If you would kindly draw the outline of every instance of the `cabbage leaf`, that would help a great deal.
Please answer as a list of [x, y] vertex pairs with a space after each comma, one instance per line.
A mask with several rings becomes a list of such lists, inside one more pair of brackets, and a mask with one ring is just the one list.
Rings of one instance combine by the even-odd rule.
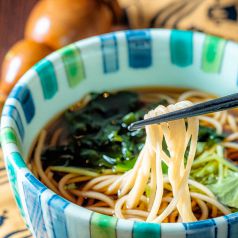
[[209, 185], [208, 186], [215, 195], [216, 195], [220, 202], [227, 206], [231, 207], [238, 208], [238, 173], [236, 172], [232, 172], [230, 171], [227, 176], [217, 182], [217, 183]]

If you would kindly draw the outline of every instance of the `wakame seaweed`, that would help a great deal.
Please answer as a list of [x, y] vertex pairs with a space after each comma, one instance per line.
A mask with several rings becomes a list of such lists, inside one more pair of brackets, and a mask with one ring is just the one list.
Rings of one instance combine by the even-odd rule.
[[[145, 138], [145, 133], [144, 129], [133, 131], [128, 131], [127, 126], [134, 121], [142, 119], [145, 113], [160, 104], [167, 106], [168, 102], [164, 99], [154, 103], [146, 104], [141, 101], [138, 94], [134, 92], [124, 92], [98, 94], [94, 93], [90, 94], [91, 98], [90, 102], [83, 108], [76, 110], [67, 110], [63, 117], [66, 122], [69, 131], [68, 138], [68, 144], [59, 146], [49, 147], [45, 149], [42, 155], [43, 167], [54, 166], [59, 166], [82, 167], [90, 168], [98, 170], [103, 169], [112, 169], [116, 172], [123, 172], [128, 170], [133, 167], [137, 157], [144, 144]], [[225, 137], [218, 135], [214, 129], [202, 126], [200, 126], [199, 133], [199, 141], [209, 146], [221, 141]], [[166, 167], [162, 170], [166, 171]]]
[[67, 110], [64, 114], [64, 120], [66, 121], [69, 132], [67, 145], [51, 147], [46, 148], [42, 155], [42, 159], [44, 167], [51, 166], [63, 166], [86, 167], [98, 169], [103, 168], [107, 168], [122, 172], [127, 170], [133, 166], [138, 155], [145, 141], [145, 134], [144, 130], [139, 130], [130, 132], [127, 128], [130, 123], [137, 120], [142, 119], [144, 114], [154, 107], [159, 104], [167, 105], [167, 101], [161, 100], [155, 104], [146, 104], [140, 101], [138, 93], [124, 91], [112, 94], [106, 93], [99, 94], [91, 93], [91, 101], [85, 107], [75, 111]]

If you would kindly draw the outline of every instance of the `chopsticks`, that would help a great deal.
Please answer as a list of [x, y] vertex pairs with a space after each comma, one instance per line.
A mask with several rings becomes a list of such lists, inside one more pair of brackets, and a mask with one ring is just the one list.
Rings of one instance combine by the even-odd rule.
[[139, 129], [147, 125], [163, 123], [164, 122], [176, 120], [184, 118], [192, 117], [210, 113], [229, 109], [233, 108], [238, 106], [238, 93], [235, 93], [230, 95], [211, 100], [201, 103], [182, 109], [165, 114], [151, 118], [143, 120], [138, 121], [131, 124], [128, 128], [128, 130], [132, 131], [133, 130]]

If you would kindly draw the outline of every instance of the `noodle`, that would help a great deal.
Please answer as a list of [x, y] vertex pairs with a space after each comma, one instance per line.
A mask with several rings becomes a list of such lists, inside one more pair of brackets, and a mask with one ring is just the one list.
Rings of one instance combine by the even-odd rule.
[[114, 209], [110, 208], [106, 208], [98, 206], [97, 207], [93, 206], [86, 206], [86, 208], [95, 212], [102, 213], [100, 214], [110, 215], [110, 216], [114, 215]]
[[197, 193], [192, 192], [190, 193], [192, 197], [197, 198], [198, 198], [211, 204], [215, 206], [226, 215], [232, 212], [227, 208], [221, 204], [216, 200], [205, 195]]
[[35, 151], [35, 157], [34, 159], [36, 168], [41, 179], [50, 189], [57, 193], [59, 193], [58, 189], [56, 187], [49, 179], [45, 174], [42, 167], [41, 160], [41, 153], [43, 146], [46, 135], [46, 131], [44, 130], [43, 130], [40, 135], [39, 139], [38, 144]]
[[101, 182], [110, 178], [114, 178], [115, 175], [107, 175], [105, 176], [100, 176], [90, 180], [88, 183], [86, 183], [82, 190], [86, 191], [90, 189], [100, 182]]
[[222, 133], [222, 124], [215, 119], [213, 118], [211, 118], [207, 116], [199, 116], [199, 119], [202, 121], [207, 122], [205, 123], [213, 125], [216, 129], [217, 133], [220, 134]]
[[114, 208], [115, 204], [114, 205], [114, 200], [113, 200], [108, 196], [104, 195], [104, 194], [92, 191], [85, 191], [71, 190], [72, 193], [78, 196], [90, 198], [96, 199], [102, 201], [103, 201], [109, 205], [110, 207]]
[[204, 201], [200, 199], [197, 198], [196, 200], [198, 205], [199, 205], [200, 208], [202, 213], [199, 219], [199, 220], [203, 220], [208, 218], [208, 212], [209, 214], [208, 209], [208, 208]]
[[113, 177], [109, 178], [105, 181], [101, 182], [94, 186], [93, 185], [93, 190], [99, 191], [104, 189], [105, 188], [113, 182], [120, 176], [118, 175], [114, 175]]
[[[164, 123], [146, 126], [146, 140], [133, 167], [124, 173], [115, 173], [110, 170], [102, 174], [91, 171], [85, 172], [68, 168], [63, 170], [58, 166], [49, 166], [44, 170], [41, 160], [41, 154], [46, 140], [51, 147], [61, 143], [64, 132], [62, 128], [57, 128], [54, 133], [49, 133], [52, 137], [47, 139], [47, 133], [44, 129], [39, 137], [34, 154], [34, 159], [30, 165], [35, 176], [51, 189], [70, 201], [93, 211], [123, 219], [160, 223], [173, 222], [191, 222], [216, 217], [221, 214], [227, 214], [231, 213], [230, 209], [221, 204], [207, 186], [189, 177], [191, 169], [199, 166], [212, 160], [219, 164], [218, 169], [218, 180], [221, 181], [223, 175], [228, 168], [235, 168], [232, 164], [225, 160], [221, 162], [220, 158], [224, 152], [229, 154], [229, 158], [237, 159], [238, 155], [238, 131], [236, 117], [230, 112], [216, 112], [209, 115], [177, 120]], [[182, 109], [201, 101], [205, 101], [211, 98], [208, 94], [196, 91], [188, 91], [178, 96], [148, 93], [141, 94], [140, 97], [143, 102], [154, 102], [162, 99], [167, 101], [170, 105], [166, 106], [160, 105], [146, 114], [145, 119]], [[230, 134], [216, 147], [211, 147], [206, 152], [206, 156], [198, 156], [194, 162], [197, 147], [199, 127], [199, 120], [205, 126], [215, 129], [220, 136], [227, 129]], [[87, 97], [75, 106], [80, 108], [88, 103], [91, 98]], [[166, 176], [163, 172], [163, 163], [169, 168]], [[208, 157], [217, 151], [218, 157]], [[165, 144], [167, 152], [163, 149]], [[54, 174], [59, 173], [59, 178]], [[76, 109], [71, 106], [71, 110]]]
[[72, 178], [76, 177], [75, 176], [74, 174], [68, 174], [66, 175], [59, 181], [58, 188], [61, 193], [64, 197], [70, 201], [75, 203], [76, 201], [74, 197], [68, 192], [66, 191], [64, 187], [68, 181], [69, 180]]
[[236, 132], [231, 134], [224, 140], [229, 141], [233, 141], [238, 139], [238, 132]]
[[51, 139], [50, 144], [51, 145], [53, 146], [56, 145], [63, 130], [62, 128], [58, 128], [53, 135]]
[[186, 91], [188, 92], [183, 93], [179, 96], [178, 101], [182, 101], [187, 100], [192, 97], [198, 97], [203, 98], [207, 100], [208, 98], [208, 94], [200, 91]]

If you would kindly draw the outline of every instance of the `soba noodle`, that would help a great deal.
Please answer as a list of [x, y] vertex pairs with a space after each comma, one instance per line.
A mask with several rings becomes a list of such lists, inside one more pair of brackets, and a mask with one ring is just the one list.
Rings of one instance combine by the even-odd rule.
[[[57, 169], [56, 167], [49, 167], [44, 171], [41, 160], [41, 155], [47, 135], [46, 130], [41, 131], [34, 154], [34, 159], [32, 163], [33, 172], [52, 190], [70, 201], [83, 206], [93, 211], [119, 218], [140, 221], [155, 222], [159, 223], [164, 222], [188, 222], [205, 219], [231, 213], [231, 210], [218, 201], [216, 197], [207, 186], [194, 180], [189, 177], [192, 166], [198, 166], [199, 159], [194, 162], [196, 151], [198, 138], [199, 124], [206, 125], [215, 128], [218, 134], [222, 133], [225, 127], [229, 129], [231, 133], [222, 144], [223, 148], [238, 150], [238, 144], [234, 141], [238, 139], [238, 134], [236, 121], [233, 115], [227, 112], [220, 112], [205, 116], [182, 119], [160, 124], [146, 126], [146, 140], [133, 168], [125, 173], [113, 174], [103, 174], [91, 172], [85, 174], [79, 170], [74, 173], [66, 171], [59, 181], [55, 181], [54, 174]], [[173, 104], [166, 107], [161, 105], [150, 111], [143, 117], [148, 118], [187, 107], [199, 101], [206, 101], [209, 97], [206, 93], [190, 91], [182, 94], [177, 98], [166, 95], [161, 95], [162, 98]], [[50, 144], [54, 145], [58, 143], [63, 129], [59, 128], [55, 132], [51, 138]], [[143, 94], [141, 98], [150, 101], [155, 101], [159, 96], [156, 94], [149, 95]], [[168, 165], [168, 175], [163, 174], [162, 163]], [[164, 151], [163, 144], [165, 143], [167, 147], [167, 153]], [[223, 171], [223, 165], [219, 170]], [[79, 186], [75, 187], [76, 182]]]

